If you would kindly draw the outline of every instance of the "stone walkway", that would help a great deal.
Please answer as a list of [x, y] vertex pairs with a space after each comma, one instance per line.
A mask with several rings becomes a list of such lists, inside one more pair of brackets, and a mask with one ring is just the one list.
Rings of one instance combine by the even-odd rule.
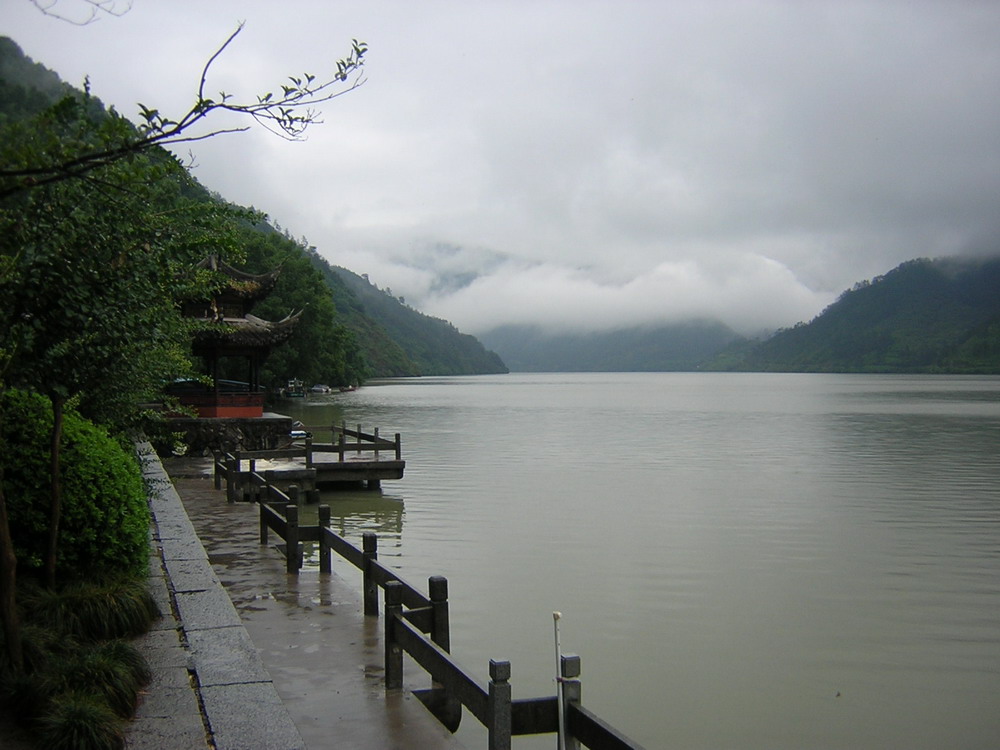
[[241, 748], [306, 748], [304, 742], [279, 697], [273, 683], [235, 609], [212, 568], [207, 555], [162, 464], [150, 450], [141, 455], [144, 475], [152, 490], [153, 538], [150, 581], [163, 616], [152, 632], [138, 642], [155, 675], [128, 733], [129, 748], [167, 750], [212, 747], [222, 750]]
[[358, 749], [457, 748], [461, 746], [408, 691], [386, 694], [382, 678], [381, 622], [362, 616], [359, 590], [335, 575], [303, 574], [297, 577], [285, 574], [283, 558], [272, 548], [258, 544], [255, 505], [226, 503], [225, 492], [215, 490], [205, 462], [197, 459], [167, 460], [167, 470], [151, 452], [142, 457], [145, 474], [154, 491], [151, 503], [154, 519], [151, 583], [165, 617], [138, 643], [156, 675], [129, 731], [129, 747], [158, 750], [349, 747]]

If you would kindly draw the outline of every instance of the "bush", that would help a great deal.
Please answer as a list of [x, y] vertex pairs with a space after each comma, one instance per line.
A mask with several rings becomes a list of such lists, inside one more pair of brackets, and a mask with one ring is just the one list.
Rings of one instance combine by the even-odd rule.
[[34, 625], [85, 641], [92, 641], [133, 637], [147, 632], [152, 621], [161, 614], [144, 578], [113, 578], [108, 580], [86, 581], [74, 581], [56, 590], [50, 590], [36, 585], [24, 584], [19, 593], [19, 601], [26, 620]]
[[[61, 460], [62, 503], [57, 570], [61, 577], [82, 577], [111, 571], [141, 573], [148, 563], [148, 533], [150, 517], [141, 474], [135, 457], [127, 452], [102, 429], [67, 408], [64, 415]], [[49, 471], [50, 463], [49, 449], [52, 421], [50, 401], [42, 396], [11, 389], [0, 396], [0, 456], [12, 535], [21, 571], [41, 570], [47, 545], [50, 493]]]
[[53, 750], [118, 750], [125, 746], [123, 723], [107, 705], [94, 696], [83, 693], [68, 693], [55, 699], [51, 710], [40, 723], [37, 740], [41, 746]]

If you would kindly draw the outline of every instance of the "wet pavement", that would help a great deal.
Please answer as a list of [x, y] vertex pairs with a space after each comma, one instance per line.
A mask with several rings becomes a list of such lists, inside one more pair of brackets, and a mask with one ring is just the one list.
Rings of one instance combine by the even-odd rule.
[[[432, 717], [408, 689], [387, 694], [383, 687], [382, 619], [363, 616], [360, 583], [307, 570], [296, 576], [285, 573], [284, 560], [273, 544], [259, 545], [258, 507], [247, 503], [227, 504], [224, 490], [214, 490], [210, 459], [186, 458], [163, 461], [209, 563], [211, 572], [227, 593], [240, 625], [211, 623], [221, 603], [212, 594], [175, 595], [190, 653], [202, 655], [197, 670], [204, 708], [253, 725], [253, 713], [275, 708], [262, 694], [273, 688], [301, 740], [296, 744], [293, 732], [283, 737], [258, 735], [244, 747], [342, 747], [362, 750], [458, 748], [462, 746]], [[203, 585], [201, 565], [191, 560], [174, 563], [167, 578], [182, 590]], [[165, 686], [181, 681], [181, 664], [156, 675]], [[407, 677], [415, 682], [407, 688], [427, 688], [430, 678], [414, 667]], [[194, 741], [195, 727], [192, 719], [188, 748], [203, 746]], [[134, 743], [130, 737], [130, 747], [162, 747], [166, 745]], [[188, 720], [193, 715], [189, 705], [178, 709]], [[237, 684], [234, 675], [241, 670], [245, 682]], [[137, 724], [145, 721], [142, 706]], [[278, 735], [289, 728], [278, 726]]]
[[218, 579], [177, 492], [149, 445], [140, 447], [140, 461], [149, 490], [152, 515], [151, 535], [150, 586], [162, 614], [150, 632], [135, 642], [147, 660], [155, 678], [145, 690], [135, 718], [126, 729], [129, 748], [178, 750], [203, 747], [224, 750], [250, 748], [302, 748], [306, 746], [273, 684], [232, 603]]

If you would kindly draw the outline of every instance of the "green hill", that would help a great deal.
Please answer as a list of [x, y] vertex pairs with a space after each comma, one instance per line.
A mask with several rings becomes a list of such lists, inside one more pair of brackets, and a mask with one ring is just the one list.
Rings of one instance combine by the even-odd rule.
[[[370, 362], [374, 362], [389, 350], [366, 339], [361, 327], [367, 324], [365, 318], [376, 323], [404, 354], [413, 372], [383, 372], [375, 371], [375, 375], [457, 375], [507, 373], [508, 368], [496, 353], [489, 351], [473, 336], [462, 333], [449, 322], [426, 315], [406, 305], [402, 298], [398, 298], [370, 283], [368, 279], [342, 267], [330, 266], [317, 256], [313, 261], [320, 266], [328, 265], [324, 274], [329, 279], [331, 272], [340, 281], [328, 280], [332, 287], [339, 285], [359, 301], [360, 305], [355, 311], [357, 315], [346, 318], [346, 324], [353, 328]], [[397, 366], [397, 359], [392, 359], [393, 366]]]
[[1000, 258], [984, 259], [952, 258], [936, 260], [919, 259], [904, 263], [883, 276], [857, 284], [812, 321], [779, 331], [766, 341], [736, 343], [713, 360], [708, 369], [750, 371], [932, 373], [1000, 373]]
[[698, 369], [699, 365], [737, 338], [737, 334], [721, 323], [705, 321], [694, 321], [680, 324], [623, 328], [611, 331], [578, 333], [551, 333], [535, 326], [503, 326], [480, 336], [484, 344], [498, 352], [512, 370], [526, 372], [596, 372], [689, 371]]
[[[192, 215], [191, 205], [210, 207], [199, 214], [218, 217], [221, 246], [212, 246], [210, 251], [223, 254], [231, 263], [252, 273], [263, 273], [280, 266], [283, 271], [274, 290], [254, 311], [263, 317], [277, 320], [296, 309], [303, 312], [291, 339], [268, 356], [262, 368], [262, 381], [272, 386], [284, 384], [291, 377], [334, 385], [356, 384], [369, 377], [507, 372], [498, 356], [486, 351], [475, 338], [461, 333], [447, 322], [422, 315], [343, 268], [335, 271], [314, 249], [247, 211], [212, 211], [211, 207], [230, 208], [224, 197], [211, 193], [188, 174], [183, 184], [175, 186], [173, 198], [164, 191], [164, 214]], [[83, 95], [59, 79], [58, 75], [27, 57], [13, 40], [0, 36], [0, 124], [25, 120], [47, 109], [62, 97]], [[109, 116], [97, 98], [87, 97], [88, 115], [96, 123]], [[237, 380], [244, 377], [241, 362], [224, 362], [224, 374]], [[173, 159], [166, 151], [157, 151], [158, 158]], [[236, 222], [231, 216], [242, 213], [246, 218]]]

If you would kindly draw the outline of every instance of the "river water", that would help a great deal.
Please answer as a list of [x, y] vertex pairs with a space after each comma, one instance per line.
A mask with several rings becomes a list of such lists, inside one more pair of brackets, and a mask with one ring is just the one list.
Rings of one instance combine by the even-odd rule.
[[[582, 657], [583, 705], [649, 748], [1000, 748], [1000, 377], [660, 373], [616, 374], [598, 373], [425, 378], [375, 382], [355, 392], [281, 404], [325, 440], [334, 421], [403, 435], [405, 479], [384, 484], [381, 492], [345, 491], [326, 493], [338, 529], [359, 545], [362, 531], [378, 531], [380, 556], [413, 583], [439, 573], [450, 580], [453, 655], [485, 683], [489, 658], [511, 660], [514, 698], [554, 694], [553, 610], [561, 611], [561, 647]], [[468, 719], [460, 734], [472, 748], [484, 745]], [[552, 736], [516, 741], [518, 747], [553, 747]], [[336, 570], [346, 578], [357, 574], [344, 563]]]

